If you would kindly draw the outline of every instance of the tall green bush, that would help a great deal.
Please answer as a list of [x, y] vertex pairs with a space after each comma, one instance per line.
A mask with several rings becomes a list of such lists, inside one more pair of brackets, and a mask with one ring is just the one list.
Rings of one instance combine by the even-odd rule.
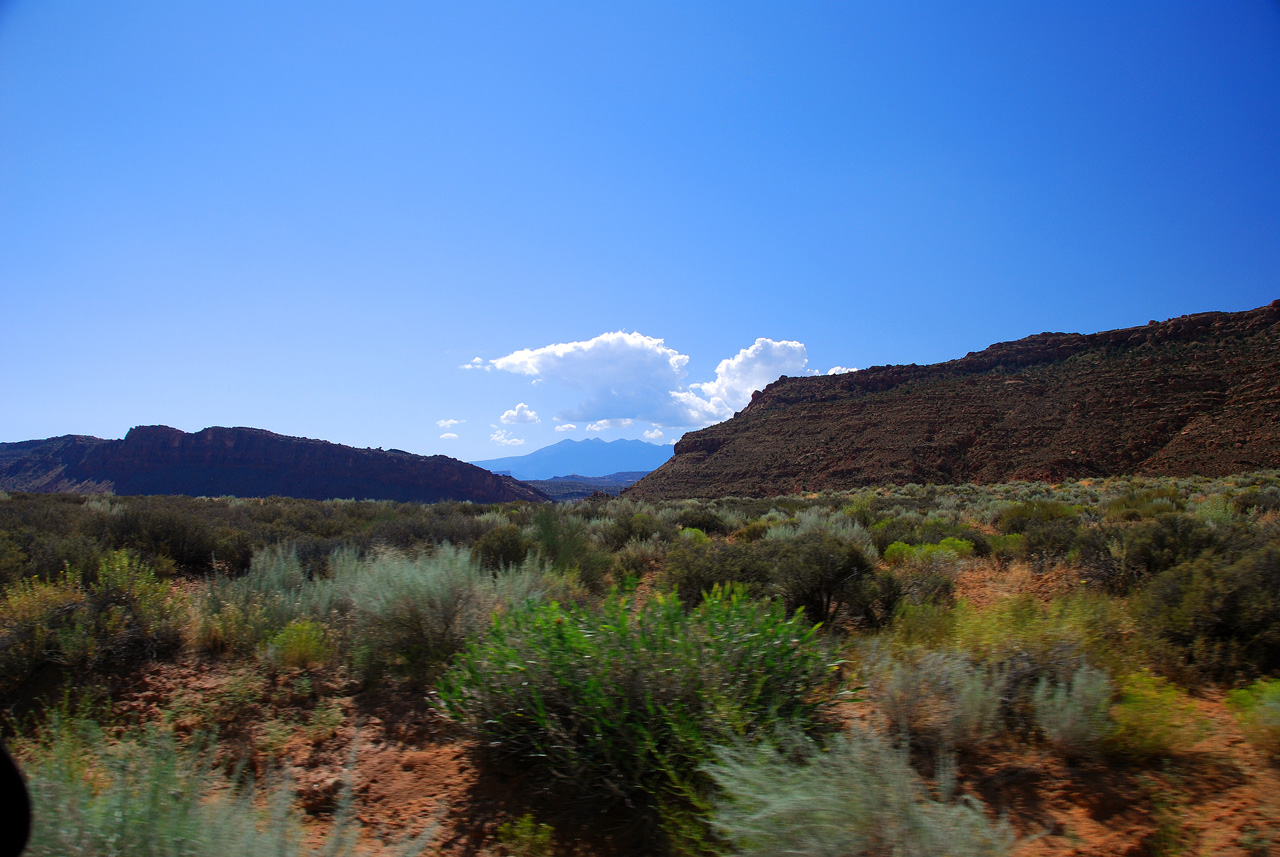
[[57, 666], [73, 676], [96, 670], [118, 668], [140, 658], [149, 658], [179, 645], [179, 600], [172, 595], [171, 584], [158, 579], [152, 569], [124, 550], [105, 555], [86, 584], [81, 574], [69, 568], [52, 581], [31, 578], [9, 585], [0, 598], [0, 696], [12, 692], [43, 665]]
[[1183, 671], [1194, 677], [1223, 679], [1273, 674], [1280, 669], [1280, 546], [1273, 545], [1246, 553], [1236, 560], [1213, 553], [1179, 565], [1157, 576], [1139, 596], [1137, 610], [1149, 632], [1166, 647], [1174, 661], [1168, 668]]
[[699, 770], [713, 743], [762, 735], [783, 724], [804, 730], [815, 727], [822, 705], [815, 692], [832, 678], [833, 665], [813, 629], [800, 615], [786, 616], [781, 604], [751, 601], [741, 587], [714, 588], [693, 611], [687, 611], [676, 597], [655, 597], [637, 606], [620, 597], [608, 600], [598, 612], [553, 603], [513, 610], [501, 617], [485, 636], [462, 653], [438, 685], [444, 708], [504, 753], [519, 757], [547, 780], [573, 785], [586, 794], [689, 804], [703, 791]]

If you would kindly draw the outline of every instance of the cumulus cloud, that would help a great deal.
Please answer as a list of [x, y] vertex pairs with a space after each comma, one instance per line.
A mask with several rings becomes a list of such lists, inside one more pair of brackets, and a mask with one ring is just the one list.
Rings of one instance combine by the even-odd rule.
[[752, 393], [763, 388], [783, 374], [802, 374], [807, 362], [807, 350], [801, 342], [787, 340], [778, 341], [759, 337], [753, 345], [718, 363], [715, 381], [688, 384], [688, 391], [673, 391], [672, 396], [693, 415], [708, 423], [726, 419], [749, 402]]
[[475, 357], [469, 362], [459, 366], [460, 369], [469, 370], [475, 370], [480, 369], [486, 371], [490, 371], [492, 367], [486, 363], [481, 357]]
[[559, 425], [555, 426], [554, 430], [558, 432], [574, 431], [577, 427], [574, 423], [566, 423]]
[[448, 429], [455, 425], [460, 424], [466, 420], [450, 419], [441, 419], [436, 421], [437, 426], [443, 429]]
[[689, 357], [666, 345], [663, 339], [619, 331], [582, 341], [554, 344], [534, 349], [523, 349], [485, 363], [484, 367], [555, 382], [584, 391], [579, 404], [557, 415], [556, 419], [588, 423], [586, 431], [599, 431], [642, 421], [658, 426], [701, 426], [724, 420], [750, 400], [750, 395], [783, 374], [803, 374], [808, 361], [805, 346], [800, 342], [763, 338], [717, 365], [715, 380], [685, 384]]
[[490, 440], [498, 444], [505, 446], [516, 446], [525, 444], [524, 439], [511, 436], [506, 430], [498, 429], [493, 432], [490, 436]]
[[663, 432], [657, 428], [644, 431], [643, 435], [646, 439], [653, 440], [659, 440], [664, 436]]
[[834, 366], [825, 374], [830, 375], [846, 374], [853, 372], [860, 371], [855, 367], [850, 367]]
[[458, 439], [457, 433], [447, 432], [440, 435], [440, 439], [449, 440], [454, 440]]
[[557, 416], [572, 422], [606, 420], [627, 418], [655, 422], [679, 420], [682, 416], [668, 393], [680, 387], [689, 358], [665, 344], [663, 339], [618, 331], [604, 334], [589, 340], [555, 344], [535, 349], [524, 349], [488, 362], [494, 369], [543, 379], [583, 391], [582, 402]]
[[525, 424], [540, 423], [541, 421], [536, 412], [530, 409], [525, 403], [521, 402], [513, 409], [507, 410], [501, 415], [500, 420], [503, 424]]

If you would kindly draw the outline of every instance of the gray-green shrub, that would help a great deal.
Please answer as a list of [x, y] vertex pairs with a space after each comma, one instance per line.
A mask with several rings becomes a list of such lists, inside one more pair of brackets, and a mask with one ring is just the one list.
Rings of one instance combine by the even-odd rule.
[[715, 830], [733, 845], [734, 853], [743, 857], [782, 857], [789, 854], [810, 857], [853, 857], [857, 855], [951, 855], [955, 857], [992, 857], [1009, 854], [1017, 839], [1006, 820], [991, 822], [980, 802], [966, 795], [954, 800], [945, 785], [935, 797], [912, 768], [906, 748], [896, 748], [876, 733], [855, 727], [830, 741], [825, 751], [808, 741], [793, 738], [784, 742], [781, 751], [769, 746], [735, 746], [717, 751], [716, 761], [706, 769], [718, 789], [712, 820]]
[[1046, 740], [1068, 757], [1088, 757], [1100, 753], [1114, 728], [1109, 712], [1116, 691], [1106, 671], [1082, 664], [1068, 681], [1054, 683], [1047, 677], [1041, 679], [1032, 694], [1032, 707], [1035, 724]]
[[[25, 743], [20, 754], [35, 810], [32, 836], [25, 853], [34, 857], [222, 857], [233, 854], [310, 855], [332, 857], [355, 854], [358, 828], [348, 806], [339, 808], [332, 831], [319, 843], [303, 824], [301, 812], [295, 808], [287, 781], [267, 789], [231, 783], [215, 767], [212, 756], [198, 739], [183, 747], [169, 733], [155, 728], [117, 741], [90, 719], [55, 711], [38, 738]], [[428, 843], [429, 833], [404, 843], [395, 853], [419, 854]]]

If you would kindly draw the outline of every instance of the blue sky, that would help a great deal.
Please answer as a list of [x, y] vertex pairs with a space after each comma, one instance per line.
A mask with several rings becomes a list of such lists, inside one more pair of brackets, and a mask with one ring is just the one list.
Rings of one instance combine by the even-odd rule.
[[344, 443], [480, 459], [521, 453], [570, 437], [649, 437], [661, 443], [729, 414], [772, 376], [891, 363], [931, 363], [1044, 330], [1098, 331], [1199, 311], [1249, 309], [1280, 297], [1280, 6], [1274, 2], [848, 3], [584, 3], [76, 2], [9, 0], [0, 16], [0, 442], [74, 433], [120, 438], [133, 424], [244, 425]]

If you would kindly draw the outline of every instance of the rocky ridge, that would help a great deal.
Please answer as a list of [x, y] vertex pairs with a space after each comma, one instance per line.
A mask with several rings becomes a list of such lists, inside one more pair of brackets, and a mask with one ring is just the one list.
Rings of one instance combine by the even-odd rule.
[[852, 488], [873, 483], [948, 483], [1067, 479], [1126, 474], [1167, 475], [1219, 475], [1280, 466], [1280, 300], [1252, 311], [1201, 313], [1130, 328], [1090, 334], [1044, 333], [997, 345], [952, 361], [924, 366], [879, 366], [839, 376], [782, 378], [755, 394], [747, 407], [728, 421], [686, 435], [675, 447], [675, 457], [626, 492], [638, 498], [758, 496]]
[[258, 429], [213, 427], [189, 434], [166, 426], [144, 426], [132, 428], [122, 441], [75, 435], [0, 445], [0, 489], [11, 491], [95, 493], [110, 492], [121, 495], [170, 494], [254, 497], [278, 495], [308, 499], [349, 498], [423, 502], [470, 500], [475, 502], [548, 501], [547, 495], [521, 482], [445, 456], [420, 456], [398, 450], [362, 449], [311, 439], [285, 436]]

